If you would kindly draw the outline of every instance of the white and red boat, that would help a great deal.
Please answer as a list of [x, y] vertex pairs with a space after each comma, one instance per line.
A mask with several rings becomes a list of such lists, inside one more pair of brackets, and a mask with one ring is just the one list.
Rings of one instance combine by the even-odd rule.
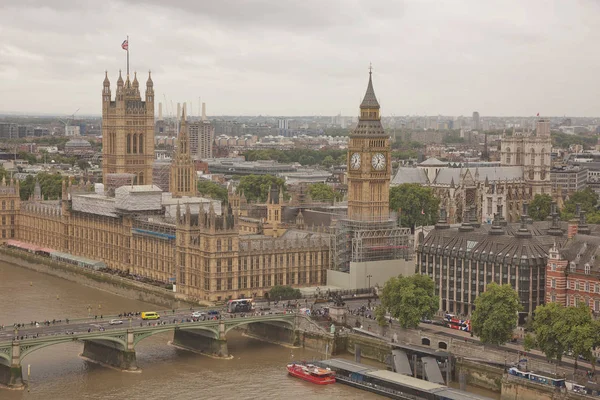
[[293, 362], [287, 365], [288, 373], [292, 376], [299, 378], [312, 383], [322, 385], [335, 383], [335, 372], [328, 369], [324, 369], [316, 366], [312, 364], [302, 363], [297, 363]]

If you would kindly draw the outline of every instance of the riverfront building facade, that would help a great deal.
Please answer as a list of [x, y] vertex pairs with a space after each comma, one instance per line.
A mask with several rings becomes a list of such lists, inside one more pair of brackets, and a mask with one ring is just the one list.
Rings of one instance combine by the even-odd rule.
[[[3, 241], [10, 239], [52, 250], [100, 261], [113, 270], [176, 285], [176, 291], [199, 300], [217, 301], [240, 297], [267, 296], [272, 286], [318, 287], [326, 284], [328, 269], [340, 269], [332, 255], [353, 229], [346, 227], [336, 234], [335, 220], [347, 218], [336, 209], [309, 210], [298, 202], [294, 208], [284, 201], [282, 188], [271, 188], [267, 205], [248, 205], [242, 193], [231, 190], [228, 204], [198, 196], [184, 116], [176, 154], [171, 169], [171, 193], [151, 184], [153, 148], [153, 83], [148, 77], [145, 102], [140, 100], [137, 79], [130, 83], [118, 78], [116, 102], [110, 100], [110, 84], [106, 77], [103, 88], [103, 169], [106, 190], [97, 192], [92, 184], [64, 179], [61, 199], [45, 200], [42, 192], [26, 201], [19, 200], [19, 182], [3, 183], [0, 192]], [[382, 230], [380, 224], [391, 224], [395, 219], [388, 214], [388, 199], [390, 174], [389, 143], [379, 121], [379, 108], [370, 79], [366, 96], [361, 107], [361, 124], [355, 134], [350, 161], [354, 158], [349, 221], [360, 221], [360, 238], [366, 249], [381, 254], [408, 256], [410, 235], [394, 225]], [[371, 150], [369, 140], [376, 141], [376, 147]], [[359, 261], [373, 261], [363, 256]]]

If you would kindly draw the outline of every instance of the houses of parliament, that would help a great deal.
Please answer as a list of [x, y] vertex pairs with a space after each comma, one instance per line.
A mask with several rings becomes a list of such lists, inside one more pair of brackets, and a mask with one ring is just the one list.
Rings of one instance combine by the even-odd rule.
[[[266, 204], [248, 204], [243, 194], [233, 188], [229, 190], [229, 201], [225, 204], [196, 195], [196, 173], [190, 152], [185, 110], [182, 115], [178, 143], [171, 167], [168, 193], [152, 184], [152, 165], [154, 161], [154, 90], [152, 78], [148, 75], [143, 99], [137, 77], [123, 79], [120, 72], [116, 87], [116, 97], [112, 97], [110, 80], [107, 73], [102, 86], [103, 188], [86, 183], [64, 179], [61, 199], [45, 200], [38, 185], [31, 199], [20, 201], [18, 180], [2, 181], [0, 188], [2, 242], [12, 241], [102, 262], [110, 269], [176, 285], [176, 291], [196, 300], [217, 301], [240, 297], [267, 296], [272, 286], [315, 287], [326, 285], [329, 270], [342, 270], [353, 260], [368, 261], [368, 256], [357, 252], [374, 248], [379, 257], [383, 254], [394, 257], [395, 253], [385, 251], [401, 247], [388, 245], [400, 228], [389, 226], [392, 220], [389, 214], [390, 142], [381, 125], [379, 109], [370, 73], [368, 87], [362, 104], [358, 127], [352, 134], [348, 160], [349, 182], [349, 201], [347, 213], [311, 210], [311, 205], [284, 200], [281, 188], [272, 187]], [[360, 251], [356, 246], [362, 237], [368, 237]], [[340, 248], [347, 248], [347, 254], [339, 256]]]

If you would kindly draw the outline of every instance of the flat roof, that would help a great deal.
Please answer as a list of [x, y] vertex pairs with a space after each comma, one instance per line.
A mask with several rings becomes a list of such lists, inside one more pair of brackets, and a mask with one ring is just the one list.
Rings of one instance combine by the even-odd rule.
[[353, 373], [365, 373], [371, 371], [376, 371], [377, 369], [366, 365], [342, 359], [331, 359], [327, 360], [323, 360], [319, 362], [323, 365], [346, 370]]
[[366, 376], [377, 378], [388, 382], [406, 386], [423, 390], [430, 392], [441, 389], [446, 388], [446, 386], [441, 385], [409, 376], [404, 375], [390, 371], [384, 370], [375, 370], [373, 371], [369, 371], [363, 374]]
[[491, 398], [473, 393], [468, 392], [457, 389], [447, 387], [434, 393], [444, 399], [457, 400], [492, 400]]

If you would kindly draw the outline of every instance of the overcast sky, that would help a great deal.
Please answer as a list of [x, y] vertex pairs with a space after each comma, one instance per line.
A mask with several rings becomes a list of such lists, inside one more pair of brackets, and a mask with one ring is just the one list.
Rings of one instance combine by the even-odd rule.
[[126, 54], [120, 43], [130, 35], [130, 67], [144, 84], [151, 69], [157, 101], [193, 102], [193, 115], [198, 113], [198, 98], [207, 103], [208, 115], [358, 115], [358, 106], [367, 84], [369, 62], [373, 64], [374, 87], [385, 115], [469, 115], [476, 110], [483, 115], [546, 115], [599, 116], [600, 56], [600, 2], [591, 0], [203, 0], [0, 0], [0, 111], [63, 113], [100, 114], [103, 73], [107, 70], [114, 90], [119, 69], [126, 70]]

